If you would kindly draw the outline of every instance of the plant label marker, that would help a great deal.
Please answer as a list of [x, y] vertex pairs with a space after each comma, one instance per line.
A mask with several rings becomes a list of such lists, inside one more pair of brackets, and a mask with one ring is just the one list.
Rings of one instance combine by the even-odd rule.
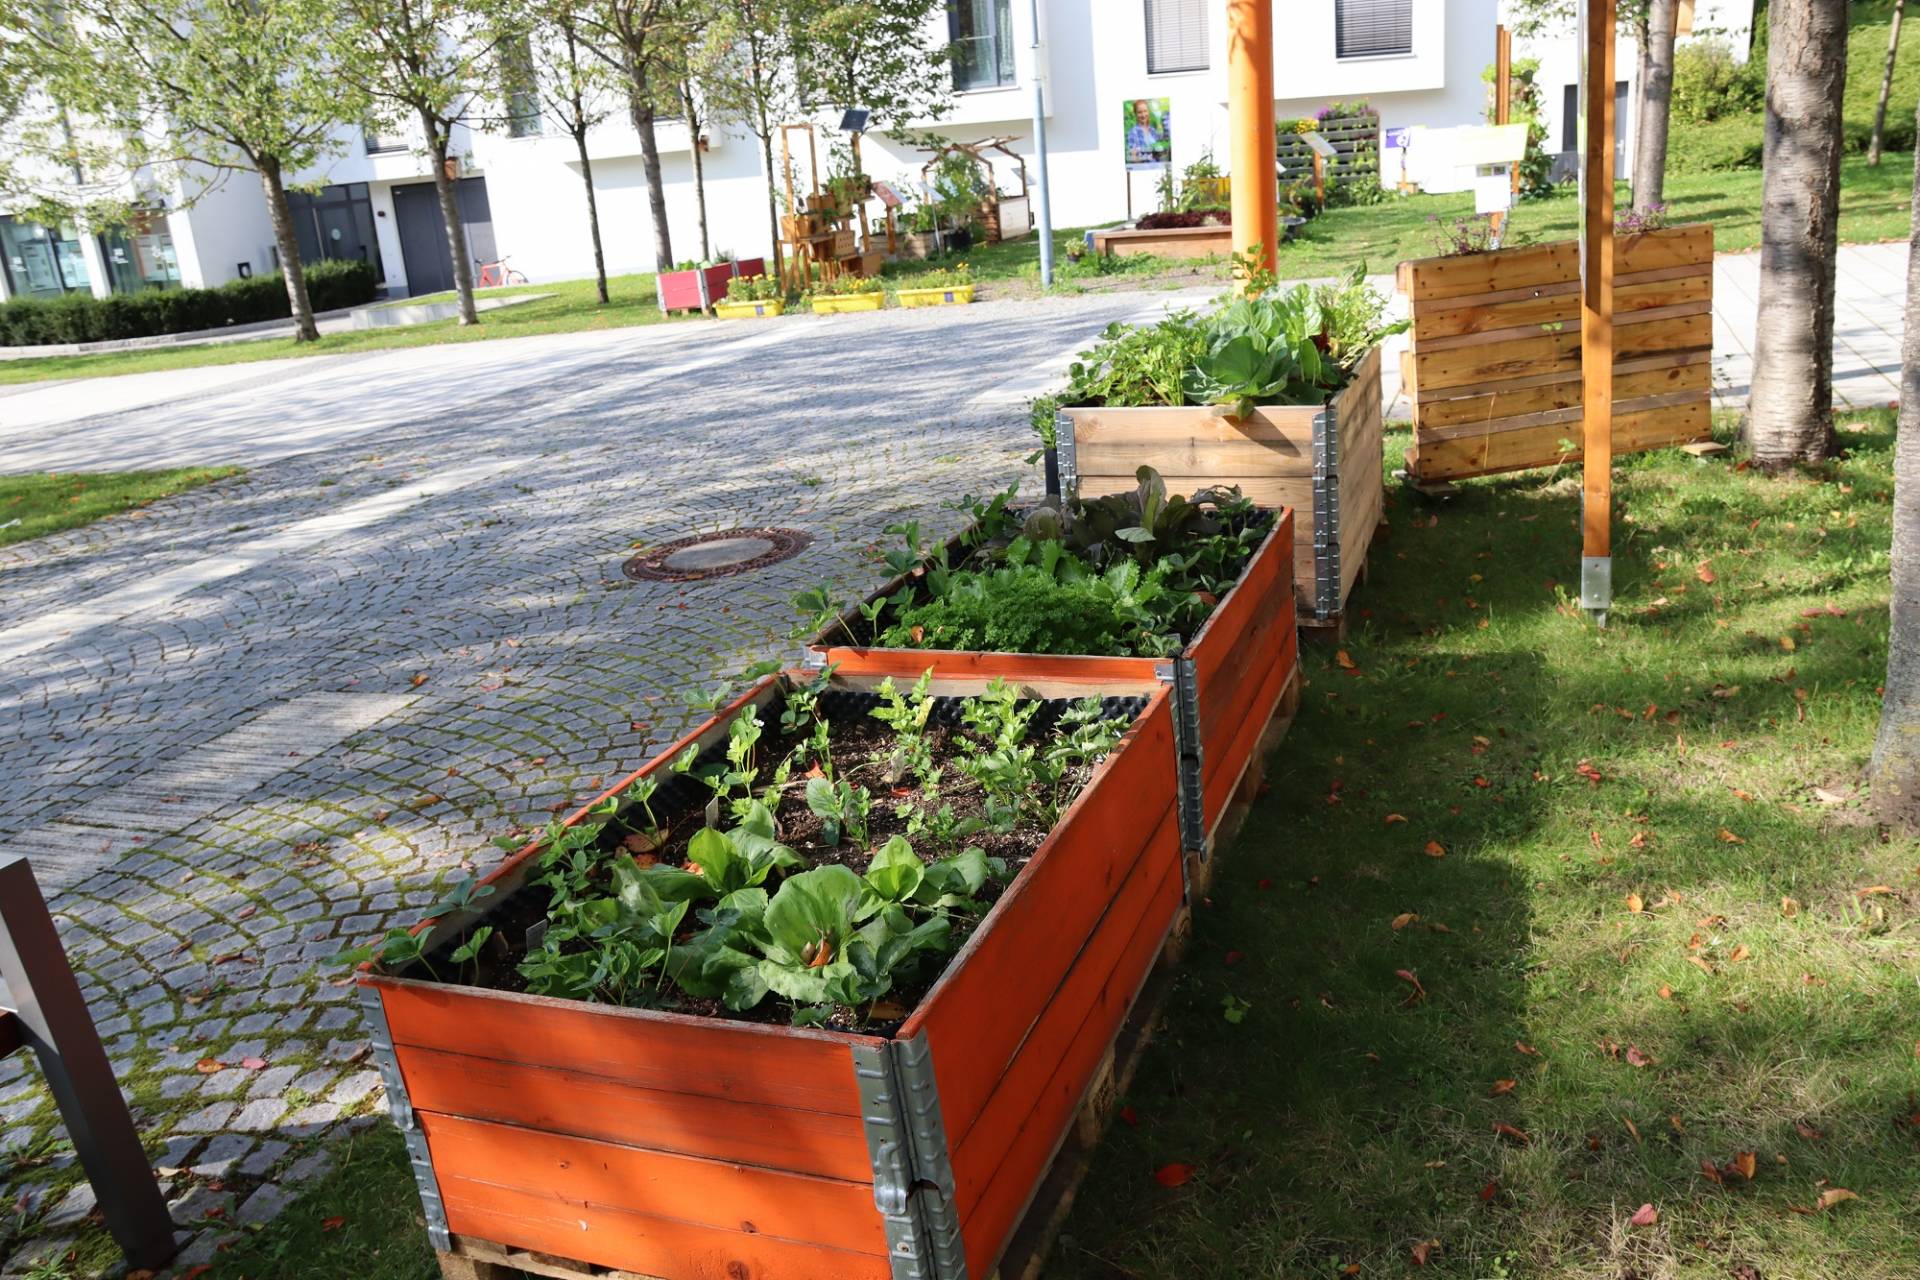
[[1583, 35], [1581, 81], [1583, 107], [1580, 182], [1583, 214], [1580, 240], [1583, 470], [1581, 604], [1603, 628], [1611, 602], [1611, 484], [1613, 371], [1614, 172], [1615, 168], [1614, 108], [1616, 0], [1580, 0], [1580, 29]]

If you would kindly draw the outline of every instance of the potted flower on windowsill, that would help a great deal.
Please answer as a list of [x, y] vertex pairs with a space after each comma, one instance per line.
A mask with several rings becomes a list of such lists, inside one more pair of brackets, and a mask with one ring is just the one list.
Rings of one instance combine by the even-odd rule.
[[884, 285], [876, 278], [843, 273], [819, 282], [810, 294], [810, 303], [813, 311], [818, 314], [881, 310], [885, 302]]
[[738, 277], [729, 281], [725, 299], [714, 304], [716, 313], [720, 318], [775, 317], [784, 314], [785, 290], [778, 277], [758, 274]]
[[949, 267], [936, 267], [919, 276], [916, 285], [899, 287], [897, 296], [902, 306], [910, 308], [945, 305], [961, 305], [971, 303], [974, 297], [974, 287], [968, 263], [963, 262]]

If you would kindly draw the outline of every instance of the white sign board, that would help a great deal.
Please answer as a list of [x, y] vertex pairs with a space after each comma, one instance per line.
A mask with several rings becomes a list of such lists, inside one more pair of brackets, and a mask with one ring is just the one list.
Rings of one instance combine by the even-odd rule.
[[1512, 205], [1512, 186], [1510, 172], [1505, 166], [1499, 166], [1490, 172], [1484, 168], [1477, 173], [1474, 180], [1475, 210], [1477, 214], [1502, 213], [1509, 211]]
[[1331, 161], [1338, 157], [1338, 151], [1324, 136], [1317, 131], [1310, 131], [1300, 136], [1308, 147], [1324, 159]]

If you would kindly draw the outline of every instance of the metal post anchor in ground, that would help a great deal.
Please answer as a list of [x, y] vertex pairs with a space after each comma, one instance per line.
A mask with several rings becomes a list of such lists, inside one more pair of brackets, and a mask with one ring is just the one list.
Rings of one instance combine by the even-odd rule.
[[9, 1047], [30, 1047], [36, 1054], [81, 1165], [93, 1187], [107, 1227], [133, 1268], [158, 1269], [177, 1253], [173, 1223], [41, 893], [24, 856], [0, 854], [0, 984], [14, 1005], [0, 1008], [0, 1055]]

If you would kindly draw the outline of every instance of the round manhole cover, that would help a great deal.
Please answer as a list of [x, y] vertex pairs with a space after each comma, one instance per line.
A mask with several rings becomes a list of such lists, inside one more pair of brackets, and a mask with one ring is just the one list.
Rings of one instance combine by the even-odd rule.
[[623, 567], [627, 576], [641, 580], [692, 581], [747, 572], [791, 558], [810, 545], [811, 536], [799, 530], [780, 528], [736, 528], [680, 539], [655, 546], [628, 560]]

